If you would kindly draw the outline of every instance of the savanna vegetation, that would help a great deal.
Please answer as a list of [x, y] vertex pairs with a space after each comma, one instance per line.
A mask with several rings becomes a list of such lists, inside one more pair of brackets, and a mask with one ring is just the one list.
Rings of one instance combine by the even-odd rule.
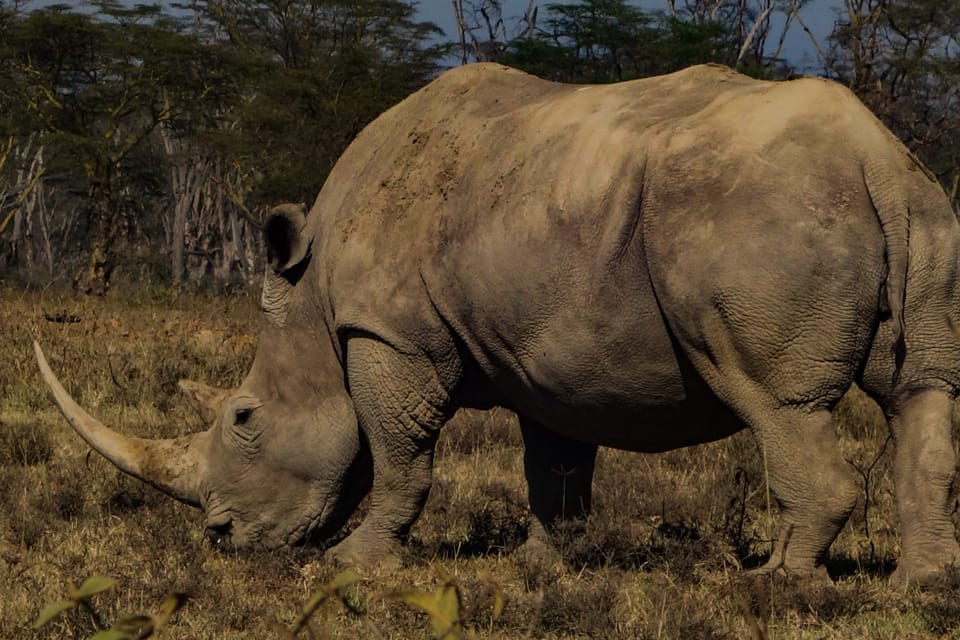
[[[715, 443], [653, 456], [602, 449], [596, 474], [594, 514], [584, 530], [561, 536], [558, 558], [548, 559], [511, 553], [525, 539], [528, 522], [520, 434], [510, 412], [460, 413], [441, 435], [434, 485], [423, 516], [415, 526], [400, 571], [366, 570], [344, 594], [355, 614], [333, 598], [309, 619], [314, 631], [338, 638], [431, 638], [430, 618], [394, 592], [413, 589], [435, 594], [449, 581], [460, 590], [460, 625], [483, 638], [954, 638], [960, 631], [960, 574], [924, 591], [894, 592], [885, 583], [899, 548], [886, 429], [877, 407], [859, 393], [851, 393], [837, 411], [843, 454], [863, 478], [863, 497], [834, 547], [828, 568], [836, 580], [834, 587], [745, 575], [741, 568], [755, 566], [769, 553], [776, 512], [765, 489], [763, 460], [748, 432]], [[175, 382], [183, 377], [226, 385], [238, 384], [252, 359], [259, 318], [251, 298], [133, 292], [122, 300], [3, 289], [0, 337], [7, 346], [0, 357], [0, 495], [0, 637], [90, 638], [99, 627], [132, 614], [156, 613], [171, 592], [189, 597], [163, 638], [288, 638], [312, 595], [341, 571], [322, 559], [322, 548], [304, 547], [278, 552], [220, 552], [207, 542], [200, 513], [128, 478], [90, 450], [66, 427], [38, 377], [30, 341], [37, 338], [79, 402], [118, 431], [150, 437], [170, 437], [205, 428], [201, 409], [179, 392]], [[70, 588], [92, 575], [107, 575], [118, 584], [91, 599], [96, 613], [72, 608], [36, 633], [31, 627], [45, 604], [65, 599]]]
[[[166, 638], [289, 638], [312, 595], [338, 575], [316, 546], [271, 553], [223, 553], [206, 544], [197, 513], [122, 475], [70, 434], [39, 380], [30, 345], [37, 338], [79, 402], [121, 432], [165, 438], [204, 428], [201, 410], [176, 391], [179, 377], [225, 386], [238, 384], [252, 358], [259, 320], [253, 291], [264, 269], [259, 226], [268, 207], [281, 201], [311, 202], [338, 155], [367, 122], [448, 66], [476, 60], [498, 60], [549, 78], [574, 82], [607, 82], [671, 71], [697, 62], [720, 61], [753, 75], [787, 79], [795, 62], [782, 46], [784, 29], [805, 31], [803, 1], [737, 0], [668, 1], [655, 13], [621, 0], [581, 0], [562, 3], [454, 0], [458, 32], [445, 35], [399, 0], [205, 1], [143, 5], [106, 1], [40, 6], [0, 0], [0, 288], [0, 613], [0, 637], [86, 638], [126, 615], [159, 610], [170, 593], [187, 593], [186, 604], [165, 630]], [[602, 450], [596, 475], [594, 513], [584, 532], [569, 532], [553, 561], [510, 553], [525, 539], [527, 523], [519, 432], [509, 411], [459, 414], [441, 436], [434, 487], [398, 572], [367, 571], [339, 597], [322, 604], [310, 619], [315, 637], [432, 638], [429, 618], [396, 590], [458, 588], [460, 628], [484, 638], [960, 638], [960, 574], [922, 591], [891, 592], [884, 583], [898, 551], [887, 432], [878, 409], [854, 390], [836, 410], [844, 455], [862, 478], [863, 497], [832, 551], [833, 587], [744, 575], [769, 553], [776, 509], [765, 488], [763, 461], [749, 435], [655, 456]], [[844, 0], [829, 39], [815, 42], [819, 72], [849, 86], [931, 167], [954, 202], [960, 201], [960, 48], [960, 10], [950, 1]], [[91, 575], [109, 575], [117, 585], [91, 598], [93, 609], [71, 609], [37, 632], [31, 628], [42, 608]]]

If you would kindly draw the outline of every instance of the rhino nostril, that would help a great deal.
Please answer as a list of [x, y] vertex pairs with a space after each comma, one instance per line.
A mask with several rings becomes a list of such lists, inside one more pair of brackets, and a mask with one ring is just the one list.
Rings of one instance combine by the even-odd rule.
[[232, 522], [228, 520], [222, 523], [208, 524], [206, 529], [207, 537], [214, 546], [220, 546], [229, 537], [232, 527]]

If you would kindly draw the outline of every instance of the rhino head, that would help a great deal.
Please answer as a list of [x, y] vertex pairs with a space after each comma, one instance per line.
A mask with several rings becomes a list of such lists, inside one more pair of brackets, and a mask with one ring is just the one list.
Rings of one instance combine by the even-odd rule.
[[338, 531], [372, 485], [372, 464], [367, 446], [362, 442], [354, 410], [330, 335], [307, 322], [306, 314], [290, 310], [293, 289], [309, 261], [309, 250], [297, 245], [297, 225], [304, 221], [292, 210], [274, 210], [266, 226], [272, 266], [265, 280], [262, 301], [267, 322], [261, 334], [252, 368], [240, 386], [230, 391], [181, 380], [180, 387], [204, 404], [210, 424], [206, 431], [174, 439], [152, 440], [125, 436], [110, 429], [78, 406], [55, 376], [37, 342], [33, 343], [41, 373], [65, 419], [87, 443], [120, 470], [150, 484], [178, 500], [205, 511], [208, 537], [216, 544], [238, 547], [275, 548], [306, 541], [326, 539]]

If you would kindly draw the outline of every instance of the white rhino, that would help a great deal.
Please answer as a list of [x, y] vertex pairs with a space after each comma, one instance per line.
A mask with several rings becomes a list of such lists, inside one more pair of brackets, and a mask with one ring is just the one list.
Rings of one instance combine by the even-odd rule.
[[534, 538], [588, 510], [597, 446], [656, 452], [722, 438], [748, 426], [763, 450], [784, 526], [766, 570], [819, 571], [824, 555], [857, 501], [858, 487], [840, 453], [830, 412], [851, 384], [859, 384], [886, 412], [896, 444], [894, 470], [903, 544], [895, 583], [927, 578], [960, 556], [946, 507], [956, 464], [950, 418], [960, 382], [960, 346], [951, 323], [959, 304], [960, 226], [935, 179], [847, 89], [819, 78], [778, 83], [753, 80], [719, 66], [698, 66], [670, 75], [604, 86], [575, 86], [548, 82], [502, 66], [481, 63], [449, 71], [371, 123], [343, 154], [307, 216], [294, 206], [278, 207], [265, 226], [271, 259], [263, 296], [268, 318], [251, 371], [238, 389], [224, 392], [193, 386], [219, 412], [209, 431], [170, 441], [147, 441], [118, 436], [73, 403], [36, 348], [43, 375], [66, 418], [87, 442], [121, 469], [205, 511], [211, 537], [241, 545], [276, 547], [335, 533], [365, 494], [371, 493], [369, 514], [330, 554], [345, 561], [395, 558], [429, 491], [437, 433], [458, 407], [509, 407], [521, 418]]

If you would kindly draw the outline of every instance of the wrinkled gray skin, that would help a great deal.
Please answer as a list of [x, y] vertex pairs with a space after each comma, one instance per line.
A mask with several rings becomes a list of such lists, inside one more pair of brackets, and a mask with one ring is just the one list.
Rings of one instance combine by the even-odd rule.
[[652, 453], [722, 438], [747, 426], [757, 437], [783, 517], [779, 543], [766, 569], [813, 573], [857, 501], [858, 486], [839, 449], [830, 410], [855, 382], [884, 408], [896, 443], [895, 476], [903, 551], [894, 583], [925, 579], [960, 555], [946, 507], [956, 462], [949, 424], [960, 379], [960, 346], [951, 325], [959, 299], [960, 227], [937, 183], [850, 92], [825, 80], [761, 83], [712, 65], [666, 76], [607, 86], [573, 86], [550, 83], [492, 64], [451, 70], [368, 126], [342, 156], [306, 218], [297, 206], [278, 207], [266, 228], [271, 260], [262, 296], [268, 321], [252, 369], [239, 389], [223, 392], [184, 383], [219, 413], [209, 432], [171, 441], [143, 441], [117, 436], [74, 405], [39, 358], [59, 404], [77, 431], [121, 468], [204, 510], [212, 537], [239, 545], [274, 547], [333, 534], [369, 490], [371, 507], [362, 524], [329, 552], [345, 562], [393, 559], [428, 495], [437, 433], [458, 407], [506, 406], [520, 415], [535, 541], [561, 521], [587, 512], [597, 445]]

